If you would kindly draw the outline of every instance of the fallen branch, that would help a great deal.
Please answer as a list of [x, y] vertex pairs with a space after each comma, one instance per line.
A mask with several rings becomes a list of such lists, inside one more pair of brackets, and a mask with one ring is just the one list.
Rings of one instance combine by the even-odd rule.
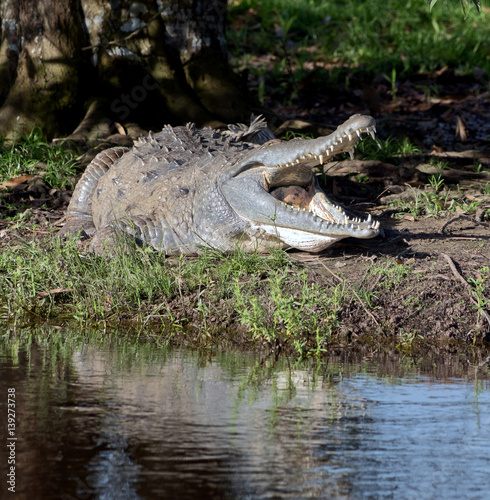
[[467, 220], [477, 225], [482, 225], [482, 226], [490, 228], [490, 224], [485, 222], [483, 222], [472, 217], [467, 215], [459, 215], [455, 217], [446, 222], [440, 230], [441, 234], [444, 234], [445, 229], [451, 224], [459, 220]]
[[471, 286], [464, 278], [457, 269], [451, 257], [445, 253], [441, 253], [441, 256], [447, 261], [449, 265], [451, 270], [456, 278], [463, 284], [468, 293], [469, 297], [473, 304], [477, 306], [480, 314], [487, 320], [490, 326], [490, 316], [484, 309], [479, 307], [479, 303], [474, 297], [475, 292]]

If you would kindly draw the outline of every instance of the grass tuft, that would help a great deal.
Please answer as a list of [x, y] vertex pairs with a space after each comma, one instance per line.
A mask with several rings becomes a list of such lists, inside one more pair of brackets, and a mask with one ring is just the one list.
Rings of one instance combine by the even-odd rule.
[[19, 136], [13, 143], [0, 138], [0, 181], [8, 180], [21, 175], [40, 175], [49, 187], [60, 189], [67, 185], [73, 186], [72, 182], [75, 178], [76, 172], [76, 154], [65, 149], [60, 145], [54, 145], [47, 142], [40, 128], [36, 127], [28, 134]]

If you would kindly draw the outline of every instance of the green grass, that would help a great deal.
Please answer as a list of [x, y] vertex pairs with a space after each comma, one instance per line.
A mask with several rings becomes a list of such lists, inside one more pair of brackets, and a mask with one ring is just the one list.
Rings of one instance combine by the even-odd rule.
[[[349, 78], [343, 68], [357, 68], [373, 75], [384, 75], [396, 99], [396, 80], [420, 72], [432, 72], [445, 66], [453, 67], [459, 74], [471, 74], [474, 67], [482, 68], [490, 75], [490, 12], [485, 8], [478, 14], [475, 8], [468, 9], [466, 20], [463, 15], [460, 2], [455, 0], [439, 0], [431, 12], [425, 0], [392, 1], [374, 0], [346, 0], [342, 2], [319, 0], [236, 0], [230, 4], [228, 37], [230, 50], [237, 66], [259, 74], [263, 86], [265, 77], [276, 79], [279, 87], [297, 83], [310, 72], [312, 63], [328, 69], [328, 83], [340, 83]], [[272, 68], [263, 66], [257, 57], [263, 54], [272, 54]]]
[[401, 140], [392, 138], [390, 135], [386, 140], [363, 140], [359, 142], [356, 148], [364, 160], [373, 160], [398, 164], [401, 157], [415, 154], [420, 152], [420, 149], [407, 138]]
[[[458, 213], [473, 214], [481, 206], [485, 204], [485, 198], [468, 201], [463, 193], [459, 188], [455, 191], [451, 191], [445, 187], [442, 174], [433, 174], [428, 177], [428, 183], [422, 188], [412, 188], [414, 197], [413, 201], [402, 201], [398, 200], [390, 203], [390, 207], [396, 211], [399, 217], [409, 215], [416, 218], [421, 216], [432, 217], [441, 216], [445, 217], [453, 213]], [[480, 186], [481, 195], [488, 195], [487, 186]], [[484, 219], [488, 218], [488, 214], [484, 214]]]
[[479, 318], [483, 319], [484, 312], [490, 310], [490, 300], [486, 298], [485, 294], [488, 294], [488, 290], [490, 290], [490, 267], [486, 266], [476, 271], [475, 275], [467, 279], [468, 282], [472, 287], [476, 301], [475, 308], [477, 309]]
[[231, 326], [241, 325], [246, 328], [250, 341], [269, 342], [282, 341], [302, 355], [308, 352], [321, 352], [327, 344], [343, 300], [343, 290], [338, 287], [324, 289], [289, 259], [283, 251], [274, 251], [269, 255], [248, 254], [237, 249], [233, 255], [223, 255], [215, 251], [205, 251], [197, 258], [167, 258], [155, 251], [127, 242], [119, 247], [112, 259], [80, 252], [75, 242], [62, 243], [53, 235], [43, 242], [19, 240], [3, 249], [0, 255], [0, 315], [10, 322], [19, 323], [46, 321], [75, 322], [82, 326], [115, 325], [126, 322], [138, 325], [163, 325], [170, 328], [190, 326], [198, 328], [200, 336], [204, 339]]
[[369, 273], [375, 276], [380, 275], [380, 281], [382, 286], [387, 289], [392, 289], [398, 286], [411, 272], [410, 266], [407, 266], [401, 263], [390, 261], [383, 262], [374, 264], [370, 269]]
[[9, 142], [0, 137], [0, 182], [14, 178], [20, 175], [40, 175], [49, 187], [60, 189], [68, 184], [72, 184], [71, 179], [75, 179], [76, 169], [75, 153], [49, 143], [45, 139], [42, 132], [39, 128], [34, 128], [30, 134], [21, 136], [13, 142]]

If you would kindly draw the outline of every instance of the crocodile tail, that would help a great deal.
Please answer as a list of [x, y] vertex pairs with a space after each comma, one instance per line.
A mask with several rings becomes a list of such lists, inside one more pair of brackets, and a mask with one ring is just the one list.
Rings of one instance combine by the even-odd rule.
[[62, 229], [58, 233], [60, 237], [66, 237], [73, 234], [78, 234], [82, 230], [89, 235], [93, 233], [95, 229], [92, 218], [92, 196], [99, 180], [119, 158], [120, 158], [130, 149], [127, 147], [115, 147], [103, 151], [98, 154], [87, 167], [76, 187], [73, 194], [66, 213], [66, 222]]

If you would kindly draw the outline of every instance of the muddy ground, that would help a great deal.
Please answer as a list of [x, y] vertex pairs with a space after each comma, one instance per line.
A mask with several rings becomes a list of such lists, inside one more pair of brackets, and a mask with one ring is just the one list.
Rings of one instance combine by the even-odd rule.
[[[339, 316], [340, 326], [335, 332], [350, 341], [369, 335], [401, 338], [407, 346], [421, 339], [456, 339], [469, 344], [490, 339], [490, 271], [485, 276], [484, 269], [490, 267], [490, 223], [483, 215], [485, 207], [490, 207], [490, 195], [477, 194], [478, 190], [469, 187], [466, 195], [460, 191], [458, 197], [476, 197], [481, 203], [479, 212], [468, 214], [442, 210], [438, 216], [414, 215], [365, 196], [361, 199], [353, 196], [356, 186], [346, 176], [329, 177], [330, 189], [336, 192], [336, 199], [357, 213], [369, 212], [382, 223], [381, 235], [371, 240], [347, 239], [319, 254], [291, 251], [289, 256], [307, 270], [312, 280], [330, 287], [344, 279], [349, 290], [363, 289], [373, 294], [367, 299], [361, 297], [344, 306]], [[0, 248], [8, 245], [20, 236], [27, 239], [44, 238], [53, 228], [61, 225], [70, 192], [33, 192], [28, 187], [3, 195], [3, 204], [7, 199], [11, 210], [17, 204], [26, 217], [21, 225], [4, 220], [0, 221]], [[189, 317], [189, 311], [179, 311], [187, 302], [176, 301], [172, 306], [175, 317], [184, 316]], [[357, 168], [367, 168], [372, 162], [355, 161]], [[350, 160], [336, 166], [350, 171]], [[482, 290], [477, 290], [474, 283], [482, 279]], [[378, 268], [377, 274], [370, 272], [374, 266]], [[227, 321], [227, 327], [232, 327], [232, 321]]]
[[[337, 124], [354, 112], [371, 113], [377, 117], [379, 137], [409, 137], [423, 152], [384, 161], [345, 160], [326, 165], [326, 191], [351, 211], [362, 214], [369, 212], [381, 222], [382, 234], [373, 240], [346, 240], [317, 255], [292, 251], [289, 256], [309, 270], [312, 278], [331, 286], [343, 279], [353, 291], [361, 287], [371, 293], [369, 299], [359, 298], [344, 306], [339, 316], [340, 325], [336, 331], [341, 345], [347, 339], [351, 346], [359, 339], [396, 338], [399, 346], [410, 349], [421, 339], [454, 339], [467, 345], [490, 341], [490, 271], [484, 271], [490, 264], [490, 94], [483, 84], [449, 74], [439, 84], [441, 90], [438, 98], [426, 99], [418, 89], [422, 82], [408, 82], [400, 86], [395, 103], [385, 83], [365, 85], [328, 97], [319, 90], [300, 96], [299, 108], [311, 110], [300, 114], [297, 107], [275, 106], [274, 112], [287, 122], [285, 127], [297, 130], [307, 129], [316, 132], [324, 130], [319, 124]], [[0, 193], [0, 249], [19, 236], [29, 238], [44, 237], [55, 227], [60, 227], [71, 190], [51, 190], [38, 180], [19, 184]], [[439, 191], [429, 186], [429, 176], [440, 174], [444, 184]], [[7, 220], [20, 211], [24, 215], [22, 224]], [[392, 269], [391, 274], [371, 273], [373, 267]], [[110, 138], [107, 144], [129, 140], [119, 134]], [[79, 171], [95, 154], [93, 150], [83, 158]], [[422, 205], [418, 211], [412, 209], [414, 201]], [[431, 199], [432, 209], [422, 206]], [[400, 265], [400, 277], [392, 271]], [[445, 168], [434, 166], [439, 162], [445, 162]]]

